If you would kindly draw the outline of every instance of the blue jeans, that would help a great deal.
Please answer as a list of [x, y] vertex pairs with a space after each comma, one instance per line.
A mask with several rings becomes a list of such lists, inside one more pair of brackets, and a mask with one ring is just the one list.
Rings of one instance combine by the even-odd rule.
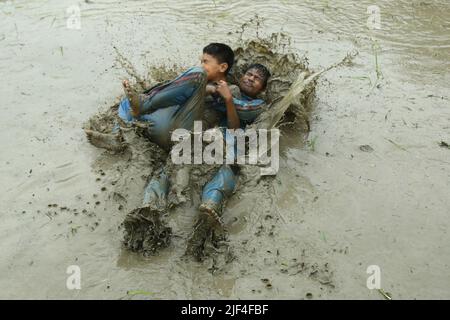
[[204, 187], [202, 193], [202, 206], [206, 206], [208, 208], [213, 209], [216, 213], [221, 214], [222, 210], [223, 201], [230, 196], [233, 192], [236, 186], [237, 180], [237, 175], [233, 170], [230, 165], [223, 165], [218, 171], [215, 175]]

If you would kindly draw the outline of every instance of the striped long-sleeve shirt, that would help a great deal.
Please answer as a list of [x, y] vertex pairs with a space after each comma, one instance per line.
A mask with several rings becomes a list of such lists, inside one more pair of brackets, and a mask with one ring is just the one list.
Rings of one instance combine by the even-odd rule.
[[[240, 120], [240, 127], [243, 128], [248, 124], [252, 123], [262, 112], [265, 105], [265, 101], [261, 99], [257, 99], [251, 98], [247, 96], [241, 92], [238, 86], [234, 85], [230, 85], [230, 89], [232, 93], [233, 97], [233, 102], [235, 106], [238, 116]], [[227, 121], [226, 106], [222, 98], [218, 95], [214, 95], [206, 98], [206, 107], [211, 109], [215, 111], [218, 115], [219, 119], [219, 124], [222, 128], [227, 126]]]

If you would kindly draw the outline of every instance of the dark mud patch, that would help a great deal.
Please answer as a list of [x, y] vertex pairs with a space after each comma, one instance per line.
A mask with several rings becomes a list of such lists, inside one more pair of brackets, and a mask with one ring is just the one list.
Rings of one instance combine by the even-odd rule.
[[439, 144], [440, 147], [450, 149], [450, 144], [443, 141], [442, 140]]
[[146, 256], [155, 254], [158, 251], [169, 246], [171, 241], [172, 229], [166, 225], [163, 219], [161, 211], [152, 209], [148, 207], [144, 207], [135, 209], [127, 215], [123, 223], [125, 229], [125, 233], [123, 243], [126, 248], [134, 252], [141, 252]]
[[359, 148], [361, 151], [370, 153], [371, 152], [375, 151], [374, 150], [370, 145], [360, 145]]

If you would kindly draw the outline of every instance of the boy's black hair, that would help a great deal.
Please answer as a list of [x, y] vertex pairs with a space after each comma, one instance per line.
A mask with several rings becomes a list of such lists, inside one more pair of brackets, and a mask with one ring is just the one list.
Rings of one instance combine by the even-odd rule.
[[269, 77], [270, 79], [271, 74], [267, 67], [266, 67], [263, 65], [258, 63], [254, 63], [254, 64], [249, 65], [246, 69], [244, 73], [251, 69], [256, 69], [264, 78], [263, 82], [264, 88], [266, 88]]
[[209, 54], [210, 55], [217, 59], [218, 63], [227, 63], [229, 68], [225, 71], [225, 75], [227, 75], [234, 63], [234, 53], [232, 49], [227, 45], [222, 43], [210, 43], [210, 44], [203, 48], [203, 53]]

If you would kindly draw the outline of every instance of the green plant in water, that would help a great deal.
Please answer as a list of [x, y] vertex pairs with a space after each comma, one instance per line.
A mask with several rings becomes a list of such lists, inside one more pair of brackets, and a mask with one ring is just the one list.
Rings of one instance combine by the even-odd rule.
[[314, 152], [315, 150], [315, 145], [318, 137], [316, 136], [311, 139], [307, 141], [307, 144], [310, 149], [310, 150]]
[[148, 296], [153, 295], [153, 293], [145, 291], [139, 290], [130, 290], [132, 291], [127, 291], [127, 295], [130, 296], [140, 295], [144, 295]]
[[378, 53], [381, 49], [380, 44], [379, 46], [378, 41], [372, 39], [372, 50], [374, 55], [375, 61], [375, 70], [377, 78], [377, 81], [383, 78], [383, 76], [379, 62], [378, 57]]

